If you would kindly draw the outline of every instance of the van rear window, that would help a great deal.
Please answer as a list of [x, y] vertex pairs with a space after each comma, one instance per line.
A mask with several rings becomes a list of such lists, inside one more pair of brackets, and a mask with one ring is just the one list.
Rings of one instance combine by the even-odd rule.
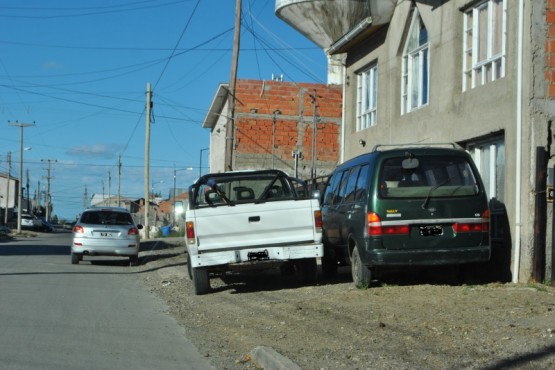
[[401, 157], [386, 159], [382, 163], [379, 179], [379, 193], [382, 198], [393, 198], [436, 197], [450, 197], [473, 196], [480, 192], [479, 183], [470, 163], [464, 157], [448, 156], [443, 157], [433, 156], [419, 156], [407, 161], [407, 157]]

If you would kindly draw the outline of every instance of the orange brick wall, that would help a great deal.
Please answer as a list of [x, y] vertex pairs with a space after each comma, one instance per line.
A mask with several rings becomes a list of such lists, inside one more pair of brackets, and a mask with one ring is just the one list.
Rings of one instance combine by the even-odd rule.
[[[322, 84], [296, 83], [273, 81], [247, 80], [238, 80], [236, 87], [236, 107], [235, 136], [236, 140], [234, 169], [272, 168], [272, 165], [293, 175], [294, 161], [292, 154], [294, 150], [301, 152], [302, 156], [298, 164], [299, 177], [308, 178], [312, 169], [312, 143], [314, 112], [313, 96], [316, 97], [317, 130], [316, 135], [316, 168], [318, 176], [328, 173], [338, 164], [342, 106], [342, 87], [337, 85], [330, 86]], [[277, 109], [281, 112], [275, 115], [275, 127], [274, 124], [274, 113]], [[272, 151], [272, 139], [275, 144]]]
[[545, 47], [546, 57], [546, 67], [545, 76], [547, 84], [547, 88], [546, 95], [548, 99], [555, 99], [555, 0], [547, 0], [546, 19], [548, 33]]

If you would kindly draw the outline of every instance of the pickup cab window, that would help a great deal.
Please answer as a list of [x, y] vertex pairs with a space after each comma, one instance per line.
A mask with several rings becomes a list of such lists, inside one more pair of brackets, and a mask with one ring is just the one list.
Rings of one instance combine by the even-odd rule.
[[296, 182], [294, 187], [289, 179], [284, 174], [273, 171], [262, 172], [258, 171], [250, 173], [246, 172], [238, 172], [235, 176], [233, 173], [219, 174], [208, 175], [200, 178], [197, 183], [192, 186], [192, 208], [205, 207], [209, 207], [247, 203], [257, 203], [277, 200], [298, 199], [305, 197], [307, 193], [305, 182]]

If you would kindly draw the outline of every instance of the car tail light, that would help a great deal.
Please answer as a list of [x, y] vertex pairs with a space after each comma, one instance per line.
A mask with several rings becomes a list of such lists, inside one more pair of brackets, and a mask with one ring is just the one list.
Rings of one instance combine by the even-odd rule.
[[370, 211], [367, 215], [368, 235], [372, 236], [391, 235], [407, 235], [410, 233], [410, 229], [409, 225], [388, 225], [384, 226], [382, 225], [380, 216], [377, 214]]
[[194, 227], [194, 223], [192, 221], [188, 221], [187, 223], [186, 221], [186, 231], [187, 243], [191, 245], [196, 243], [196, 239]]
[[128, 235], [139, 235], [139, 230], [135, 227], [128, 229]]
[[316, 232], [321, 233], [322, 231], [322, 226], [323, 224], [321, 210], [315, 210], [314, 213], [314, 217]]
[[456, 223], [452, 226], [455, 233], [459, 233], [478, 232], [489, 233], [489, 228], [490, 214], [489, 209], [483, 212], [481, 220], [479, 222], [469, 223]]
[[82, 226], [78, 225], [77, 225], [73, 227], [72, 231], [75, 233], [84, 233], [84, 228]]

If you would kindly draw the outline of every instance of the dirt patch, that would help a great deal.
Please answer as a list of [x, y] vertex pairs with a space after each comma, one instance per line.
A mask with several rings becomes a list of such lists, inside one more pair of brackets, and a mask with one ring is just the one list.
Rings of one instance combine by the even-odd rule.
[[147, 287], [167, 303], [170, 313], [185, 329], [188, 337], [217, 369], [255, 369], [256, 365], [247, 356], [255, 346], [268, 346], [287, 357], [303, 369], [505, 369], [555, 369], [555, 289], [544, 285], [487, 284], [461, 285], [455, 283], [448, 271], [436, 269], [430, 274], [384, 277], [367, 289], [357, 289], [352, 285], [349, 267], [340, 268], [338, 276], [332, 279], [324, 279], [321, 275], [317, 286], [300, 286], [294, 276], [282, 276], [278, 271], [244, 274], [229, 274], [211, 279], [213, 293], [195, 297], [187, 272], [185, 247], [179, 239], [147, 243], [141, 253], [141, 265], [136, 268]]

